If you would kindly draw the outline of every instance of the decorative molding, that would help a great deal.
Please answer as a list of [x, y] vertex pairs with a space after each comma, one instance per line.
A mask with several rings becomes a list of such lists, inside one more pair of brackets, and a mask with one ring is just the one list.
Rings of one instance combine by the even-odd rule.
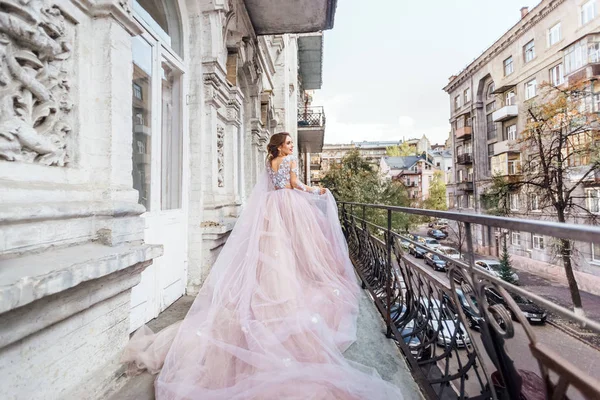
[[85, 12], [92, 17], [97, 18], [104, 18], [111, 17], [115, 19], [130, 35], [135, 36], [141, 34], [143, 31], [141, 25], [134, 19], [130, 4], [130, 0], [71, 0], [81, 8]]
[[51, 2], [33, 1], [29, 2], [21, 1], [18, 5], [6, 2], [0, 12], [0, 159], [7, 161], [19, 161], [52, 166], [67, 166], [71, 158], [72, 129], [73, 123], [70, 77], [75, 73], [71, 57], [74, 28], [72, 23], [67, 22], [61, 10]]
[[218, 187], [225, 187], [224, 176], [224, 146], [225, 130], [223, 126], [219, 125], [217, 127], [217, 166], [218, 170], [217, 177], [217, 181]]

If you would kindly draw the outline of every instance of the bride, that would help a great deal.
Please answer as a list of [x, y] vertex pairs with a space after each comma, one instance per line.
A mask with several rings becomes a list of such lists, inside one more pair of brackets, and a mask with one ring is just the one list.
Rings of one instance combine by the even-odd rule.
[[123, 355], [122, 361], [129, 364], [130, 372], [147, 369], [152, 373], [160, 372], [155, 382], [156, 399], [203, 399], [225, 400], [242, 399], [271, 400], [294, 399], [398, 399], [402, 397], [398, 388], [380, 379], [374, 371], [345, 359], [342, 353], [356, 340], [356, 322], [358, 313], [359, 287], [348, 254], [347, 246], [339, 224], [335, 200], [328, 190], [304, 185], [298, 178], [298, 161], [293, 154], [293, 145], [290, 134], [283, 132], [272, 135], [268, 148], [267, 171], [256, 186], [242, 214], [187, 315], [183, 321], [154, 334], [146, 326], [134, 334]]

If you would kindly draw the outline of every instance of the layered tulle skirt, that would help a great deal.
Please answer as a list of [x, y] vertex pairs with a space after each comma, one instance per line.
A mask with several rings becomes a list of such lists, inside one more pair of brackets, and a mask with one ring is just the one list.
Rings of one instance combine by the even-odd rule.
[[259, 184], [185, 319], [155, 335], [146, 327], [135, 333], [122, 359], [134, 367], [160, 373], [155, 383], [157, 399], [273, 399], [366, 399], [401, 398], [398, 389], [379, 378], [373, 371], [345, 360], [342, 353], [355, 339], [359, 289], [337, 217], [336, 203], [330, 193], [317, 196], [289, 189], [270, 190], [264, 181], [262, 191]]

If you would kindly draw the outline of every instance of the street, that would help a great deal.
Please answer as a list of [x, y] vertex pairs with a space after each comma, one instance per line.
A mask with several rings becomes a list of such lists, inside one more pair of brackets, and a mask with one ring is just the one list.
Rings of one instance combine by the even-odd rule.
[[[551, 324], [547, 323], [543, 325], [531, 325], [536, 340], [554, 351], [570, 363], [596, 379], [600, 379], [600, 353], [597, 349], [578, 339], [564, 332]], [[533, 357], [529, 347], [530, 342], [522, 325], [514, 322], [515, 332], [514, 337], [506, 340], [506, 348], [507, 352], [514, 362], [517, 369], [532, 371], [541, 376], [537, 360]], [[437, 271], [425, 264], [423, 259], [417, 259], [412, 256], [406, 256], [412, 261], [424, 272], [445, 284], [450, 285], [445, 272]], [[483, 346], [480, 333], [468, 327], [470, 336], [482, 353], [482, 359], [491, 374], [496, 369], [487, 355]], [[468, 394], [473, 395], [478, 394], [480, 390], [480, 384], [471, 370], [470, 379], [465, 382], [465, 389]], [[448, 359], [449, 367], [448, 374], [456, 373], [459, 368], [459, 361], [456, 356]], [[452, 352], [455, 355], [459, 355], [463, 366], [466, 361], [467, 351], [463, 349]], [[579, 393], [571, 389], [567, 392], [571, 399], [583, 399]], [[443, 371], [446, 367], [444, 358], [438, 364], [439, 368]], [[442, 349], [438, 347], [435, 352], [438, 356]], [[533, 278], [527, 277], [524, 281], [531, 282]], [[414, 233], [423, 235], [420, 230]], [[521, 270], [518, 275], [522, 275]]]

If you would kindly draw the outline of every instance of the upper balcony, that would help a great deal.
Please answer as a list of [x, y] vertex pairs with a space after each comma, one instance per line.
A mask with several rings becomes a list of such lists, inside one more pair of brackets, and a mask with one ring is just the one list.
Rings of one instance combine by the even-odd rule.
[[466, 126], [462, 127], [455, 130], [455, 133], [456, 139], [461, 140], [465, 140], [470, 138], [472, 134], [472, 127], [470, 126]]
[[514, 104], [506, 105], [496, 111], [492, 114], [492, 118], [494, 122], [501, 122], [518, 116], [518, 105]]
[[473, 157], [472, 153], [463, 153], [457, 155], [457, 164], [465, 165], [468, 164], [472, 164], [473, 162]]
[[458, 183], [457, 188], [458, 190], [467, 191], [473, 191], [474, 189], [474, 184], [472, 180], [473, 179], [466, 179], [461, 182]]
[[307, 107], [299, 109], [298, 114], [298, 144], [299, 148], [302, 153], [318, 153], [322, 152], [324, 138], [325, 124], [325, 115], [323, 107]]
[[336, 8], [337, 0], [311, 0], [309, 5], [306, 1], [290, 0], [245, 0], [244, 2], [254, 29], [257, 35], [276, 35], [290, 33], [302, 33], [317, 32], [333, 28]]
[[494, 147], [494, 154], [497, 155], [504, 153], [508, 153], [515, 154], [520, 153], [520, 148], [518, 145], [517, 141], [513, 140], [503, 140], [505, 141], [498, 142], [493, 145]]

